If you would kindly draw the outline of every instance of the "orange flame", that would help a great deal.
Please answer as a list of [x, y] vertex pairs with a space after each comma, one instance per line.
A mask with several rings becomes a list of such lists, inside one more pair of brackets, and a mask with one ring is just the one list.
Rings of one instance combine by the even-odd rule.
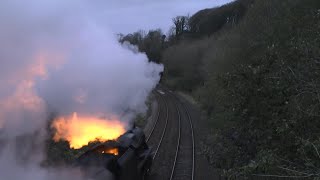
[[62, 117], [57, 119], [53, 121], [52, 127], [56, 129], [56, 132], [54, 136], [54, 141], [67, 140], [70, 144], [70, 148], [78, 149], [86, 145], [90, 142], [97, 140], [102, 141], [113, 140], [117, 138], [125, 132], [125, 127], [123, 123], [118, 120], [109, 120], [88, 116], [84, 116], [78, 117], [77, 113], [73, 113], [73, 116], [68, 118]]
[[118, 148], [110, 148], [112, 149], [107, 149], [102, 151], [103, 154], [111, 154], [118, 155], [119, 153]]

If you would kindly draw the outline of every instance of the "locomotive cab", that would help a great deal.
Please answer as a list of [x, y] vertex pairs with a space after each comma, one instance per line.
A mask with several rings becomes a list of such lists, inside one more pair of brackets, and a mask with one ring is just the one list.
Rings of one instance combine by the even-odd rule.
[[104, 143], [98, 145], [83, 154], [75, 161], [74, 165], [84, 170], [88, 176], [96, 180], [109, 179], [111, 178], [117, 180], [139, 180], [144, 179], [145, 174], [147, 174], [151, 166], [152, 162], [152, 154], [151, 150], [146, 143], [145, 138], [143, 131], [139, 128], [135, 128], [130, 130], [124, 134], [114, 141], [108, 141]]

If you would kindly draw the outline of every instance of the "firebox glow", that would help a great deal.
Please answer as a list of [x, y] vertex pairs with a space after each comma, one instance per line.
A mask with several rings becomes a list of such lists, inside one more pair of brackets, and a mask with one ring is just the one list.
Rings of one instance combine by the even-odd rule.
[[54, 120], [52, 126], [56, 131], [54, 137], [54, 141], [65, 140], [69, 142], [71, 148], [78, 149], [86, 145], [90, 142], [97, 140], [102, 141], [113, 140], [117, 138], [125, 132], [125, 125], [121, 121], [117, 120], [113, 120], [103, 119], [95, 117], [89, 116], [80, 116], [76, 113], [72, 113], [74, 114], [70, 117], [61, 117]]
[[106, 154], [111, 154], [118, 155], [119, 153], [118, 148], [110, 148], [112, 149], [107, 149], [102, 151], [101, 153]]

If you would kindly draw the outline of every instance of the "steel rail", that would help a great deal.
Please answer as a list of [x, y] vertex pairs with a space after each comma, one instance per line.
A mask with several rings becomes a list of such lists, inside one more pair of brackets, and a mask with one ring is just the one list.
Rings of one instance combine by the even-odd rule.
[[[160, 115], [160, 103], [158, 103], [158, 109], [156, 122], [154, 124], [151, 131], [148, 136], [146, 140], [146, 142], [150, 142], [149, 141], [153, 133], [155, 128], [158, 123]], [[161, 99], [161, 95], [157, 95], [160, 96]]]
[[164, 97], [163, 99], [160, 93], [160, 96], [163, 100], [165, 104], [166, 110], [166, 115], [165, 126], [162, 133], [161, 137], [159, 141], [159, 143], [155, 152], [154, 153], [153, 160], [155, 159], [157, 154], [158, 154], [159, 149], [161, 145], [167, 129], [168, 119], [168, 115], [169, 117], [168, 112], [169, 114], [167, 102]]
[[[174, 94], [170, 92], [173, 97], [177, 100], [183, 109], [186, 113], [188, 118], [191, 132], [192, 152], [192, 169], [191, 180], [194, 180], [195, 178], [195, 145], [194, 134], [194, 130], [191, 116], [190, 115], [188, 108], [184, 106]], [[179, 116], [179, 134], [178, 141], [175, 158], [171, 173], [170, 180], [172, 180], [174, 176], [174, 172], [175, 172], [178, 155], [180, 150], [181, 130], [181, 123], [180, 112], [177, 103], [175, 103]]]
[[182, 105], [185, 110], [185, 111], [187, 114], [189, 121], [190, 126], [191, 128], [192, 144], [192, 180], [196, 179], [195, 178], [195, 147], [194, 132], [193, 124], [192, 119], [189, 112], [188, 107], [186, 107]]
[[175, 157], [171, 173], [170, 178], [170, 180], [174, 179], [173, 178], [174, 173], [175, 169], [178, 156], [178, 155], [180, 148], [181, 132], [181, 118], [180, 111], [176, 103], [174, 103], [175, 105], [175, 107], [178, 113], [178, 121], [179, 127], [177, 143]]

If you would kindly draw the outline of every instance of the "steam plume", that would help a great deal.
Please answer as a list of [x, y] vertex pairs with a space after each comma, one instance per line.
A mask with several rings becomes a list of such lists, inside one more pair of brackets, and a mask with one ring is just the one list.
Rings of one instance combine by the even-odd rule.
[[0, 109], [0, 163], [1, 175], [5, 180], [30, 179], [34, 180], [61, 179], [71, 177], [66, 171], [46, 170], [39, 165], [43, 159], [43, 142], [46, 136], [45, 130], [47, 115], [52, 111], [62, 115], [68, 115], [75, 111], [87, 114], [98, 114], [102, 116], [117, 116], [127, 122], [136, 114], [145, 110], [144, 102], [148, 94], [155, 86], [159, 79], [159, 73], [163, 68], [158, 65], [149, 63], [145, 55], [133, 52], [117, 43], [116, 36], [104, 24], [101, 18], [96, 18], [97, 11], [102, 7], [96, 8], [93, 1], [59, 0], [50, 1], [36, 0], [23, 1], [15, 0], [2, 0], [0, 4]]

